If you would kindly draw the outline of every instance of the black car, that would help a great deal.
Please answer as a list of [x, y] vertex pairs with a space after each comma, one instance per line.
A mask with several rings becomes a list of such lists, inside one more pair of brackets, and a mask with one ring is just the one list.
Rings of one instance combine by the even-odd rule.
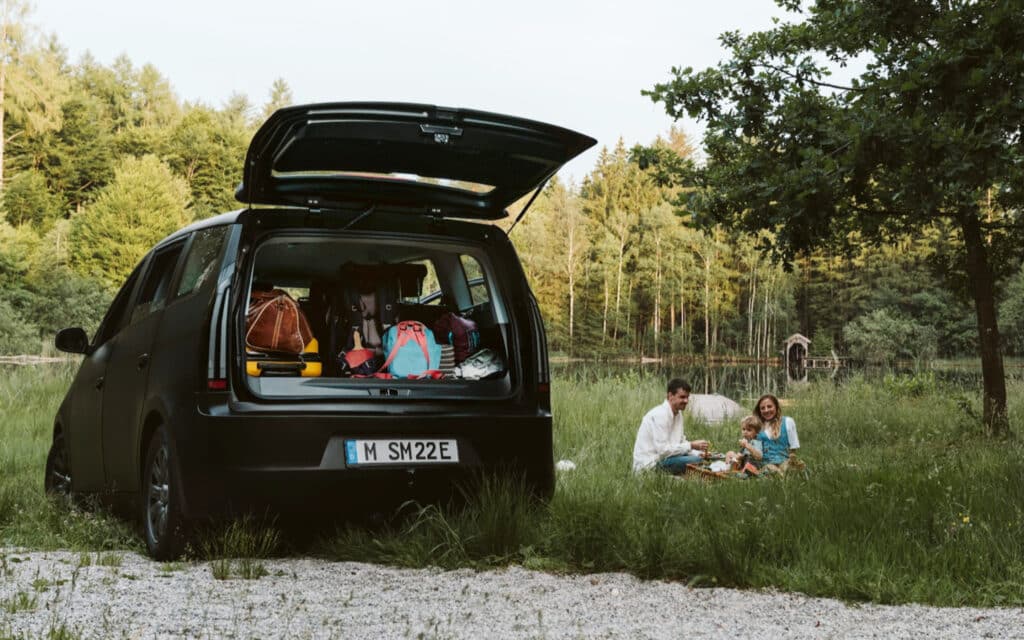
[[[564, 163], [596, 143], [587, 136], [547, 124], [485, 112], [396, 103], [333, 103], [285, 108], [272, 115], [251, 140], [237, 197], [245, 208], [195, 223], [165, 238], [144, 257], [121, 288], [91, 342], [82, 328], [63, 329], [55, 338], [58, 349], [86, 356], [56, 416], [45, 480], [47, 491], [77, 496], [92, 494], [137, 505], [149, 554], [160, 559], [180, 554], [190, 522], [264, 504], [313, 507], [329, 514], [355, 507], [379, 509], [401, 500], [444, 497], [467, 475], [502, 470], [518, 474], [538, 495], [551, 495], [554, 485], [548, 363], [542, 319], [512, 245], [501, 228], [485, 222], [507, 217], [510, 205], [539, 190]], [[344, 358], [354, 347], [351, 323], [372, 299], [374, 331], [384, 333], [406, 320], [428, 328], [446, 314], [474, 327], [474, 366], [414, 378], [387, 376], [386, 367], [357, 374]], [[279, 352], [247, 343], [250, 303], [263, 290], [295, 302], [313, 335], [300, 352]]]

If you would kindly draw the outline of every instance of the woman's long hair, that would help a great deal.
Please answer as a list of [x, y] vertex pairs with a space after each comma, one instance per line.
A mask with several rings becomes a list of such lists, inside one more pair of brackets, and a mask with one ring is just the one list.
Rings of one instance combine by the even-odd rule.
[[[774, 440], [779, 438], [781, 433], [781, 424], [782, 414], [781, 405], [777, 397], [771, 394], [765, 394], [760, 397], [754, 407], [754, 414], [761, 422], [768, 436]], [[770, 399], [776, 408], [776, 413], [772, 421], [765, 421], [761, 414], [760, 405], [766, 399]]]

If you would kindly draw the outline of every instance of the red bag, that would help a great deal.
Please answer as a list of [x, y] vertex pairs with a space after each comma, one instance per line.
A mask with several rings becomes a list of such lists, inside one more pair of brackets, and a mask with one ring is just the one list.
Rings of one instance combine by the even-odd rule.
[[364, 348], [359, 330], [354, 330], [352, 334], [352, 347], [338, 354], [338, 366], [343, 375], [351, 375], [355, 377], [363, 377], [372, 375], [382, 368], [381, 362], [374, 349]]
[[480, 346], [480, 333], [475, 322], [454, 313], [449, 312], [442, 315], [433, 325], [433, 330], [435, 338], [438, 342], [450, 344], [454, 347], [455, 362], [460, 363], [478, 350]]
[[301, 354], [313, 336], [307, 320], [296, 302], [287, 292], [277, 289], [267, 291], [256, 290], [252, 292], [247, 313], [246, 348], [258, 351], [268, 351], [293, 354]]

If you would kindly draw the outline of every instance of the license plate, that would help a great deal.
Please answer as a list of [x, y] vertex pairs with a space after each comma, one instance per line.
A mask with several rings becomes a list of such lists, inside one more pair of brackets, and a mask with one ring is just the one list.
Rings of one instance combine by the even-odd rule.
[[442, 464], [459, 462], [457, 441], [453, 439], [375, 439], [371, 440], [345, 440], [346, 463], [350, 466], [361, 465], [377, 465]]

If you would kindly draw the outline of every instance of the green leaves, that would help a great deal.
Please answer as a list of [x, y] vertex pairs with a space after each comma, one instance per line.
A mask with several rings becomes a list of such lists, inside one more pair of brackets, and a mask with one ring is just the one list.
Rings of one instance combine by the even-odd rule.
[[60, 197], [50, 191], [43, 174], [35, 170], [28, 170], [14, 175], [8, 182], [2, 193], [3, 213], [9, 223], [15, 226], [28, 224], [38, 230], [46, 229], [63, 214], [63, 204]]
[[[706, 225], [723, 224], [746, 231], [777, 228], [781, 254], [788, 258], [821, 246], [846, 246], [854, 230], [859, 240], [875, 240], [931, 224], [939, 217], [952, 217], [964, 230], [978, 228], [982, 201], [995, 185], [1014, 184], [985, 203], [988, 219], [998, 218], [1012, 233], [972, 234], [965, 246], [971, 260], [971, 290], [976, 298], [986, 385], [986, 418], [996, 431], [1005, 426], [1005, 395], [994, 310], [992, 269], [1005, 269], [1005, 263], [990, 265], [988, 255], [1002, 256], [1004, 243], [1020, 245], [1024, 222], [1017, 212], [1024, 208], [1024, 147], [1020, 143], [1024, 106], [1024, 12], [1017, 3], [988, 0], [968, 3], [920, 2], [866, 3], [853, 0], [819, 0], [809, 7], [807, 21], [744, 36], [734, 31], [721, 36], [732, 57], [711, 69], [681, 77], [649, 94], [675, 117], [685, 112], [706, 122], [705, 146], [707, 161], [698, 180], [712, 195], [693, 201]], [[826, 81], [831, 69], [816, 62], [823, 51], [833, 66], [843, 67], [867, 59], [866, 67], [848, 89]], [[785, 8], [796, 11], [797, 3], [783, 2]]]
[[192, 219], [191, 212], [187, 209], [189, 201], [188, 188], [182, 179], [174, 176], [167, 166], [154, 156], [145, 156], [140, 159], [128, 158], [119, 165], [113, 181], [101, 191], [95, 202], [83, 212], [73, 217], [70, 237], [72, 266], [81, 275], [99, 277], [111, 291], [121, 284], [141, 258], [155, 243], [170, 233], [188, 224]]

